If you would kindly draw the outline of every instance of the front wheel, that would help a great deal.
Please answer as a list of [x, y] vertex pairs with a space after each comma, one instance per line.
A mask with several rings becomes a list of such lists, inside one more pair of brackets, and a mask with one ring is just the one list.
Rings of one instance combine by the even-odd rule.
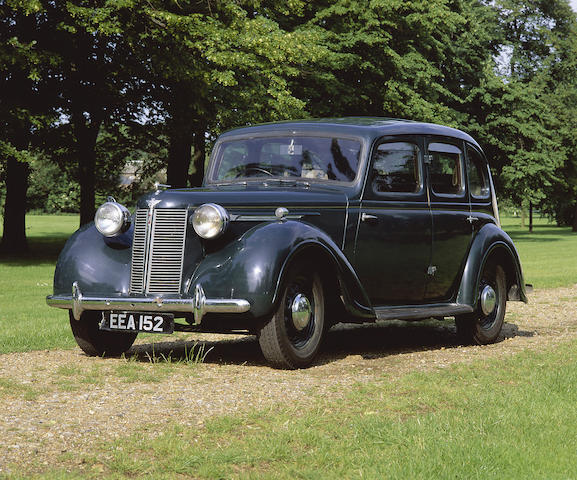
[[270, 320], [261, 329], [258, 336], [261, 349], [265, 357], [274, 367], [291, 369], [302, 368], [309, 366], [318, 352], [324, 332], [325, 316], [325, 301], [321, 279], [318, 273], [307, 271], [304, 265], [295, 265], [290, 270], [285, 279], [278, 308]]
[[119, 356], [130, 349], [137, 336], [136, 332], [115, 332], [100, 330], [99, 325], [103, 313], [96, 311], [86, 311], [82, 313], [80, 320], [76, 320], [70, 311], [70, 323], [73, 334], [78, 345], [88, 356], [108, 356], [112, 357]]
[[506, 277], [502, 267], [498, 265], [488, 264], [484, 268], [479, 287], [479, 294], [477, 310], [471, 314], [463, 315], [456, 318], [457, 333], [461, 342], [482, 345], [495, 342], [499, 335], [503, 326], [506, 308], [507, 293], [506, 290]]

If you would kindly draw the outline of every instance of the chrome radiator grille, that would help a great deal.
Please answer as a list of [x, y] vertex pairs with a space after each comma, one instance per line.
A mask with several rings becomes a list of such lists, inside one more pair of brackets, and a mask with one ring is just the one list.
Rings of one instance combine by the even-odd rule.
[[187, 209], [169, 209], [147, 210], [142, 209], [136, 211], [134, 230], [131, 273], [130, 293], [157, 293], [176, 294], [180, 293], [187, 220]]
[[146, 266], [147, 227], [148, 215], [149, 211], [141, 209], [136, 211], [135, 216], [134, 234], [133, 239], [132, 252], [131, 275], [130, 291], [134, 293], [144, 293]]

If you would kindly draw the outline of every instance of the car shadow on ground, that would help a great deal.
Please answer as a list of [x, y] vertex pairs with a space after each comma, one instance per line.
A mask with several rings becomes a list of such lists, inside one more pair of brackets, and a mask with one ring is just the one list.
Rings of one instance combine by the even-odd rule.
[[[415, 352], [430, 351], [460, 347], [453, 321], [428, 320], [420, 322], [391, 321], [359, 325], [337, 325], [327, 333], [315, 365], [327, 364], [352, 355], [358, 355], [367, 360]], [[126, 355], [144, 362], [172, 362], [189, 361], [202, 358], [203, 363], [216, 364], [230, 364], [260, 366], [266, 366], [267, 362], [262, 355], [256, 336], [239, 337], [217, 341], [178, 341], [135, 345]], [[532, 337], [534, 332], [520, 330], [516, 324], [505, 323], [498, 342], [515, 337]]]

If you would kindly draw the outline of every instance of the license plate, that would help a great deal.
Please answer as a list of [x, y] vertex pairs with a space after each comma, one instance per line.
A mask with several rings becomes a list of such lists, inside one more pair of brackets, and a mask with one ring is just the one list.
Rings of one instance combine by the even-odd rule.
[[100, 330], [115, 331], [144, 332], [151, 333], [164, 333], [168, 334], [174, 332], [174, 315], [169, 313], [133, 312], [122, 312], [104, 311], [102, 314], [102, 319], [100, 326]]

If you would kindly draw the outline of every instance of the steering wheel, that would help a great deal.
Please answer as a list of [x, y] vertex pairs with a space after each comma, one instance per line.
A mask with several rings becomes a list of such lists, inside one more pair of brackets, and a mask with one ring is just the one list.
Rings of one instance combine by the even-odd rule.
[[252, 171], [263, 173], [266, 174], [270, 176], [275, 176], [271, 172], [265, 169], [260, 167], [249, 166], [245, 169], [245, 173], [249, 173], [247, 172]]

